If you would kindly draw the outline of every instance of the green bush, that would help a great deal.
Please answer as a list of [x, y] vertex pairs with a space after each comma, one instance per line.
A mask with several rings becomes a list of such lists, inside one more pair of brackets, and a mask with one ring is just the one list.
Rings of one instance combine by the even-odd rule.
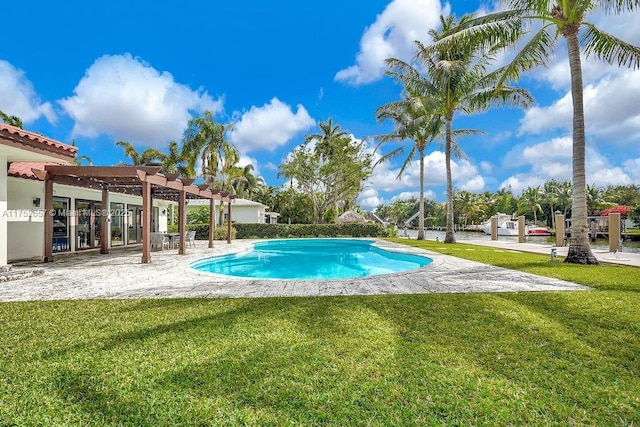
[[[209, 223], [205, 224], [187, 224], [187, 230], [196, 230], [196, 240], [208, 240], [209, 232]], [[214, 240], [227, 240], [227, 228], [226, 224], [219, 227], [214, 228]], [[168, 232], [178, 232], [178, 225], [168, 225]], [[236, 238], [237, 232], [236, 228], [232, 226], [231, 233], [231, 238], [232, 240]]]
[[313, 237], [387, 237], [388, 233], [386, 229], [378, 224], [368, 223], [362, 224], [358, 223], [336, 224], [272, 224], [260, 223], [258, 224], [235, 224], [238, 239], [265, 238], [290, 238]]

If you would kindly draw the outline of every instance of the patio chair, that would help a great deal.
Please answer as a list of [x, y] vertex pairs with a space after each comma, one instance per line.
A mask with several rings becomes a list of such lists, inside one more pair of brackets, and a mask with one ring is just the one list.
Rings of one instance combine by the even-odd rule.
[[152, 248], [157, 247], [161, 249], [162, 250], [164, 250], [165, 246], [169, 249], [169, 239], [164, 234], [160, 233], [157, 233], [153, 232], [155, 233], [150, 233], [150, 243]]
[[187, 232], [185, 238], [186, 238], [186, 242], [185, 243], [191, 247], [195, 247], [195, 239], [196, 231], [192, 230]]

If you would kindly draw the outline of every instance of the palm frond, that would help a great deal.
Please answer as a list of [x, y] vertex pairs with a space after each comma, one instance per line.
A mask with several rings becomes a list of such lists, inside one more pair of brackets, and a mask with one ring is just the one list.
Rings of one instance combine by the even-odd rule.
[[499, 75], [496, 86], [501, 87], [506, 81], [517, 81], [522, 73], [530, 70], [538, 66], [544, 66], [552, 54], [557, 39], [556, 36], [551, 34], [552, 25], [546, 25], [533, 35], [514, 57], [510, 63], [487, 76], [487, 78], [492, 78]]
[[617, 63], [618, 66], [627, 66], [631, 68], [636, 69], [640, 67], [640, 47], [631, 44], [623, 41], [612, 35], [600, 30], [593, 25], [588, 23], [584, 23], [587, 29], [582, 38], [581, 42], [584, 46], [584, 52], [586, 57], [593, 55], [602, 60], [610, 64]]

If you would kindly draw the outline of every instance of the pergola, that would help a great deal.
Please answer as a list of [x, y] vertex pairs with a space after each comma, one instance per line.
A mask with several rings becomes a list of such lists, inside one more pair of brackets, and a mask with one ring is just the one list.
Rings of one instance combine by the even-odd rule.
[[[142, 263], [148, 263], [151, 258], [151, 245], [150, 241], [152, 206], [152, 198], [174, 201], [178, 203], [179, 246], [178, 253], [185, 254], [186, 209], [187, 199], [210, 199], [210, 223], [214, 225], [214, 201], [228, 202], [228, 232], [227, 243], [231, 243], [231, 201], [237, 196], [210, 189], [208, 185], [193, 185], [194, 179], [181, 178], [178, 174], [160, 174], [161, 167], [151, 166], [83, 166], [47, 165], [42, 169], [32, 169], [35, 174], [45, 184], [44, 204], [45, 212], [50, 213], [53, 209], [53, 183], [102, 190], [102, 209], [109, 208], [109, 193], [112, 192], [142, 196]], [[53, 215], [45, 215], [44, 226], [45, 233], [43, 262], [53, 261]], [[107, 225], [108, 215], [100, 215], [101, 226], [100, 231], [100, 253], [104, 254], [108, 253], [108, 230]], [[209, 229], [209, 248], [213, 248], [213, 227]]]

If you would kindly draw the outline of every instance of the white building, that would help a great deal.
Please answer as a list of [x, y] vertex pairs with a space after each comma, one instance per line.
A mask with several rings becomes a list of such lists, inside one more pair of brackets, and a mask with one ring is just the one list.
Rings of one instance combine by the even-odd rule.
[[[31, 169], [43, 169], [44, 164], [72, 164], [76, 154], [76, 148], [28, 131], [0, 123], [0, 268], [11, 261], [42, 256], [44, 251], [45, 232], [44, 227], [44, 185]], [[65, 252], [96, 248], [101, 247], [100, 214], [109, 213], [107, 238], [109, 247], [140, 243], [142, 239], [142, 202], [139, 196], [115, 193], [110, 194], [108, 209], [102, 206], [102, 190], [83, 188], [55, 183], [53, 187], [54, 226], [53, 231], [53, 252]], [[172, 202], [154, 198], [151, 220], [151, 231], [167, 231], [167, 213]]]
[[[280, 214], [268, 210], [269, 206], [251, 200], [238, 198], [232, 201], [233, 213], [232, 221], [239, 223], [264, 223], [275, 224]], [[204, 206], [209, 206], [209, 201], [202, 199], [189, 200], [186, 208], [187, 214]], [[227, 213], [225, 209], [224, 216], [224, 222], [227, 218]], [[219, 217], [217, 214], [215, 217], [217, 222]], [[215, 205], [219, 208], [219, 203]]]

